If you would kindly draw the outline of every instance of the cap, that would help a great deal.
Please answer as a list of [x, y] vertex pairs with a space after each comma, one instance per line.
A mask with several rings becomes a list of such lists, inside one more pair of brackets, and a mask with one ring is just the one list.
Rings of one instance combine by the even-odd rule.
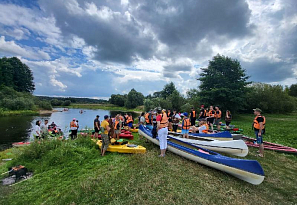
[[189, 115], [187, 114], [189, 113], [185, 112], [182, 114], [187, 117]]
[[110, 116], [106, 115], [105, 114], [104, 119], [108, 119], [109, 117]]
[[258, 108], [254, 108], [256, 109], [253, 109], [253, 111], [256, 111], [261, 113], [262, 111], [262, 110]]
[[77, 119], [75, 118], [73, 118], [73, 121]]
[[201, 105], [201, 107], [204, 107], [204, 105]]

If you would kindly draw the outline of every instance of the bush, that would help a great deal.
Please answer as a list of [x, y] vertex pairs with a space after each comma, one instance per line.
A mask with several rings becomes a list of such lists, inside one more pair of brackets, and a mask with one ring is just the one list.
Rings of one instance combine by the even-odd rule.
[[39, 100], [38, 105], [40, 109], [48, 110], [52, 110], [52, 106], [51, 106], [50, 102], [44, 101], [40, 101]]
[[62, 105], [63, 106], [68, 106], [72, 103], [71, 102], [70, 100], [67, 100], [63, 102]]
[[181, 110], [179, 111], [183, 112], [187, 112], [190, 113], [191, 112], [191, 108], [194, 106], [188, 103], [187, 103], [185, 104], [182, 106], [181, 105]]

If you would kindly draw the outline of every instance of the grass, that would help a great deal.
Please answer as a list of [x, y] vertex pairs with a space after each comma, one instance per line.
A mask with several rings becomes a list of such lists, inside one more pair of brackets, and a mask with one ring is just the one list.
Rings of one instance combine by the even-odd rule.
[[140, 112], [144, 110], [144, 107], [142, 106], [140, 106], [134, 109], [130, 109], [123, 107], [116, 106], [112, 104], [71, 104], [70, 106], [66, 106], [66, 107], [71, 108], [91, 109], [99, 109], [108, 110], [121, 111], [126, 112], [124, 111], [131, 112]]
[[20, 115], [38, 115], [39, 113], [38, 111], [28, 110], [21, 110], [9, 111], [1, 109], [0, 110], [0, 117], [5, 116]]
[[[297, 177], [296, 173], [297, 167], [297, 157], [293, 155], [282, 154], [271, 151], [267, 151], [264, 159], [254, 157], [257, 149], [251, 148], [250, 153], [246, 158], [258, 160], [264, 169], [266, 177], [263, 183], [257, 186], [252, 185], [224, 173], [190, 161], [169, 152], [165, 158], [158, 158], [159, 150], [157, 146], [151, 143], [147, 143], [136, 134], [132, 142], [147, 147], [147, 154], [127, 154], [109, 153], [104, 157], [99, 156], [100, 151], [90, 139], [84, 138], [69, 142], [49, 141], [40, 144], [36, 143], [28, 147], [19, 149], [11, 149], [0, 153], [0, 158], [14, 158], [14, 160], [0, 165], [1, 174], [11, 165], [22, 164], [34, 171], [34, 177], [20, 184], [10, 187], [0, 185], [0, 204], [296, 204], [297, 198]], [[296, 120], [296, 116], [272, 116], [267, 116], [267, 137], [273, 142], [277, 141], [288, 145], [296, 132], [296, 128], [291, 126], [291, 121]], [[244, 115], [235, 118], [233, 124], [242, 126], [246, 134], [253, 134], [249, 129], [253, 116]], [[282, 119], [289, 123], [278, 128], [272, 128], [270, 127]], [[287, 136], [283, 138], [278, 136], [278, 132], [285, 132]], [[291, 128], [291, 132], [286, 132], [284, 131]]]

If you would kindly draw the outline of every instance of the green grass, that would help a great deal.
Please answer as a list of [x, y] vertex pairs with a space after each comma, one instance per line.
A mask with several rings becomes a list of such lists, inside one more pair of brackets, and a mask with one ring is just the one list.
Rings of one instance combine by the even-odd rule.
[[71, 108], [91, 109], [99, 109], [108, 110], [121, 111], [126, 112], [124, 111], [133, 112], [140, 112], [144, 110], [144, 107], [142, 106], [140, 106], [134, 109], [130, 109], [123, 107], [116, 106], [111, 104], [71, 104], [70, 106], [66, 106], [66, 107]]
[[[136, 204], [296, 204], [297, 198], [297, 157], [293, 155], [277, 153], [272, 151], [266, 151], [263, 159], [255, 157], [256, 149], [252, 148], [246, 159], [255, 159], [259, 161], [265, 172], [266, 177], [262, 184], [255, 186], [224, 173], [190, 161], [169, 152], [165, 158], [158, 158], [159, 150], [157, 146], [151, 143], [147, 143], [136, 134], [132, 142], [147, 147], [147, 154], [127, 154], [109, 153], [104, 157], [99, 156], [100, 152], [89, 138], [82, 138], [70, 142], [50, 141], [39, 144], [37, 143], [22, 149], [13, 149], [0, 153], [0, 158], [16, 158], [12, 161], [0, 164], [1, 174], [10, 165], [22, 164], [35, 172], [33, 178], [12, 187], [0, 186], [0, 204]], [[290, 139], [294, 138], [295, 127], [291, 127], [291, 121], [297, 116], [274, 116], [267, 116], [267, 138], [289, 145]], [[273, 131], [272, 125], [283, 118], [287, 121], [286, 126], [292, 129], [284, 139]], [[244, 132], [252, 134], [249, 129], [253, 116], [244, 115], [234, 119], [232, 124], [239, 125], [244, 128]], [[275, 129], [275, 132], [283, 129]]]
[[38, 115], [39, 113], [38, 111], [28, 110], [21, 110], [9, 111], [1, 109], [0, 110], [0, 116], [5, 116], [20, 115]]

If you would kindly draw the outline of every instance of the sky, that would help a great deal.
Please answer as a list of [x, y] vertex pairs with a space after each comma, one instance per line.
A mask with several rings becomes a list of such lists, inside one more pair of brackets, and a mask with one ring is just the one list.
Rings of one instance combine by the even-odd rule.
[[162, 90], [163, 86], [172, 81], [183, 95], [187, 90], [198, 87], [200, 83], [197, 79], [203, 67], [207, 67], [209, 61], [218, 53], [239, 60], [251, 81], [285, 85], [290, 85], [297, 82], [297, 0], [291, 0], [190, 0], [184, 1], [176, 0], [51, 0], [0, 0], [0, 57], [9, 57], [16, 56], [32, 69], [36, 88], [34, 95], [65, 96], [86, 97], [108, 99], [111, 94], [126, 94], [133, 88], [145, 95]]

